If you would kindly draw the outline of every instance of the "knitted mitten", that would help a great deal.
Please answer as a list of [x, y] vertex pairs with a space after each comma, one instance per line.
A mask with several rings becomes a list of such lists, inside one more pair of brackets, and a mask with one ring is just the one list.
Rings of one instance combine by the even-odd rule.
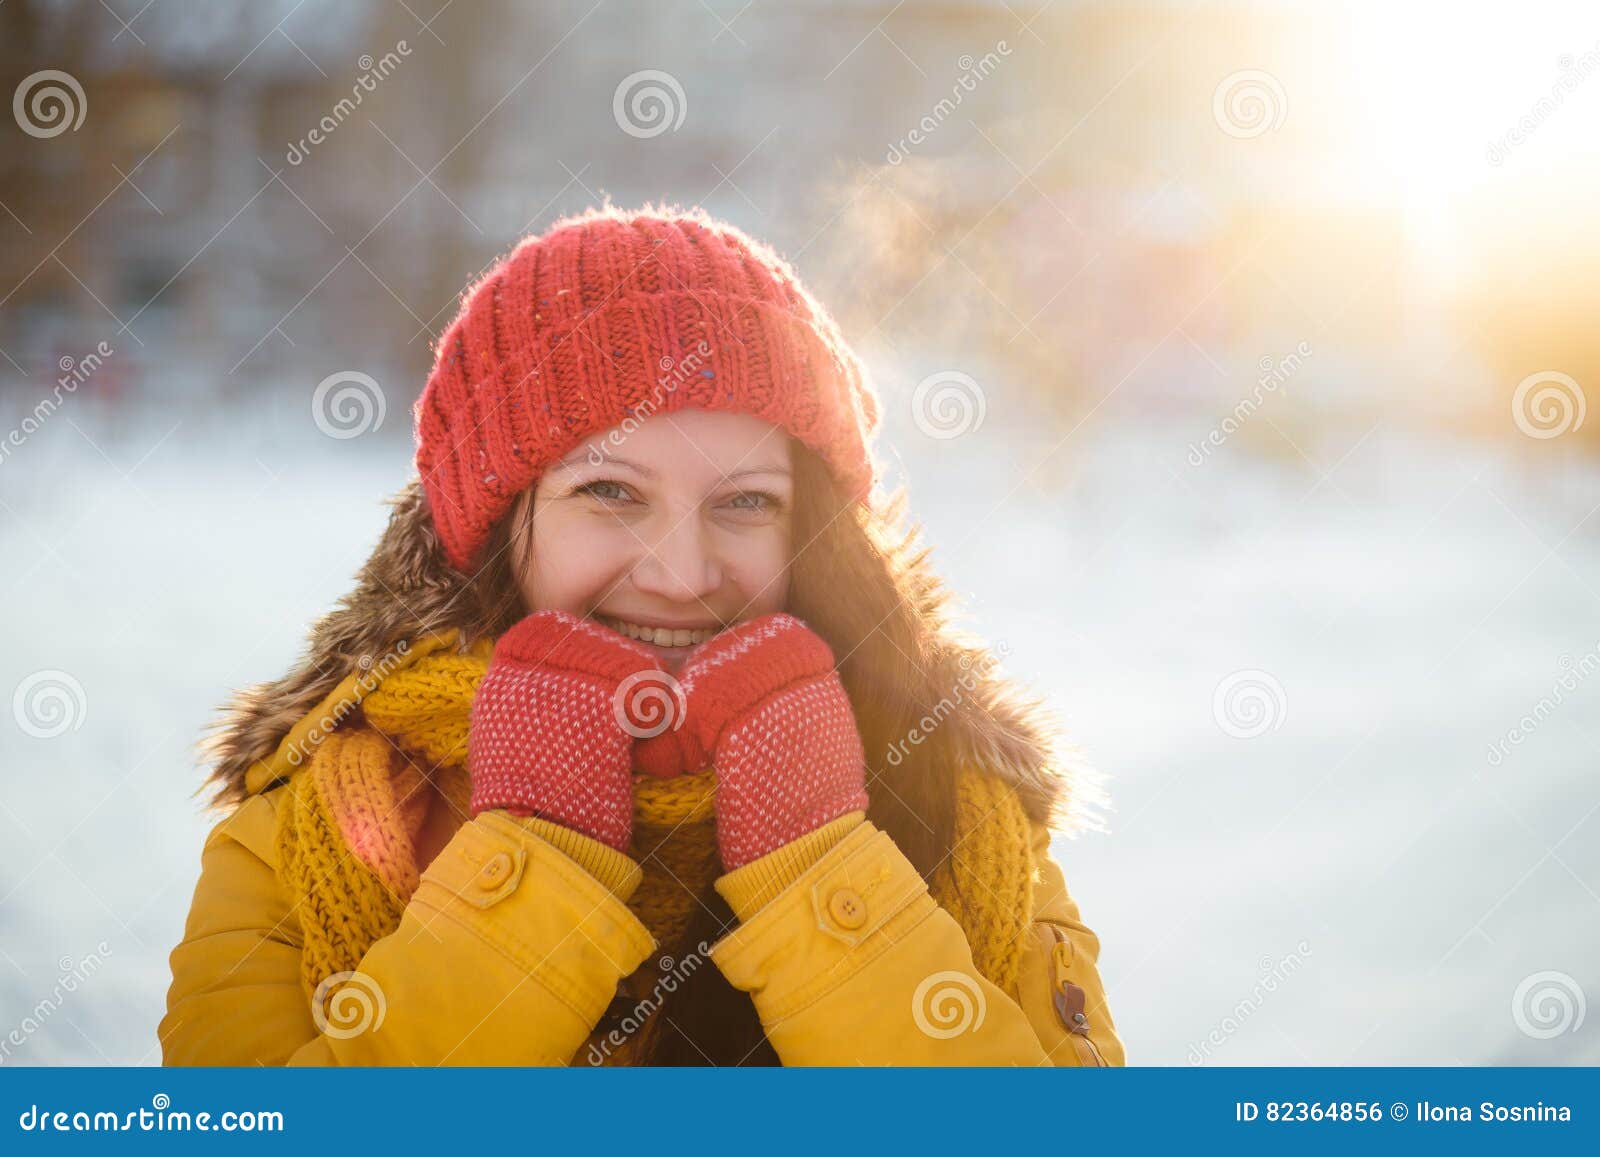
[[537, 814], [626, 852], [632, 831], [632, 749], [636, 737], [650, 733], [647, 722], [634, 718], [635, 688], [668, 680], [661, 662], [643, 646], [590, 620], [554, 610], [532, 613], [501, 635], [473, 700], [468, 745], [472, 814], [500, 807], [523, 817]]
[[716, 773], [715, 808], [719, 853], [729, 872], [867, 804], [863, 749], [850, 704], [827, 644], [798, 618], [777, 612], [733, 626], [694, 648], [676, 676], [687, 706], [681, 726], [641, 740], [634, 755], [641, 769], [663, 776], [714, 764]]

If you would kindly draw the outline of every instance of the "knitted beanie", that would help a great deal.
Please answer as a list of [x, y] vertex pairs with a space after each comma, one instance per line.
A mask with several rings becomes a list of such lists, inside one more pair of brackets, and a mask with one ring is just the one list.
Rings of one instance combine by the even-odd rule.
[[472, 569], [493, 527], [519, 494], [579, 443], [627, 422], [691, 407], [747, 413], [779, 426], [814, 450], [851, 500], [866, 502], [877, 475], [869, 444], [879, 424], [879, 408], [868, 375], [827, 312], [800, 284], [791, 267], [769, 247], [699, 211], [605, 208], [560, 220], [541, 235], [526, 237], [463, 293], [460, 311], [435, 346], [435, 365], [415, 406], [416, 464], [447, 559], [460, 572]]

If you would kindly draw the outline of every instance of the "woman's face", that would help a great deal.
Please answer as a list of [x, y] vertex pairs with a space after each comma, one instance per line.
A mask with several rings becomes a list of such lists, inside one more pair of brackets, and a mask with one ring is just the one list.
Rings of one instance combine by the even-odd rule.
[[749, 415], [693, 409], [653, 416], [591, 437], [543, 475], [534, 488], [530, 546], [518, 579], [529, 612], [556, 609], [595, 619], [645, 642], [675, 671], [692, 645], [729, 626], [785, 607], [791, 540], [793, 493], [789, 436], [782, 428]]

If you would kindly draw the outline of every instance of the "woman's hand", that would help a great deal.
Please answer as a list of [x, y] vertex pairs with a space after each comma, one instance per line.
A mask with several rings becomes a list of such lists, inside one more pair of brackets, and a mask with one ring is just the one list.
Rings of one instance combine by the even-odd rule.
[[631, 772], [635, 737], [649, 733], [648, 722], [632, 718], [636, 688], [670, 682], [661, 661], [643, 646], [591, 620], [554, 610], [531, 613], [498, 638], [487, 670], [474, 697], [468, 743], [472, 815], [494, 808], [550, 819], [625, 852], [631, 840], [633, 807]]
[[827, 644], [796, 617], [776, 612], [731, 627], [693, 649], [677, 676], [686, 707], [681, 725], [639, 742], [635, 755], [642, 770], [666, 777], [713, 763], [716, 773], [715, 808], [719, 850], [723, 865], [729, 872], [867, 804], [863, 750], [852, 709]]

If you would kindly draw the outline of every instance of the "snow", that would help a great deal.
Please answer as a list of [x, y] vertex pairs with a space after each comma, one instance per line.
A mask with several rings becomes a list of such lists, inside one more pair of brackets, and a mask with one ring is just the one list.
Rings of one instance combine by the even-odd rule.
[[[993, 404], [981, 429], [947, 441], [923, 436], [904, 415], [909, 397], [889, 399], [884, 442], [972, 629], [1010, 648], [1004, 670], [1048, 698], [1109, 786], [1108, 831], [1057, 841], [1071, 892], [1102, 942], [1101, 971], [1132, 1064], [1600, 1064], [1600, 1037], [1572, 1030], [1543, 1040], [1519, 1028], [1512, 999], [1528, 976], [1559, 971], [1587, 994], [1600, 993], [1600, 677], [1584, 680], [1496, 767], [1485, 756], [1600, 640], [1600, 477], [1589, 467], [1549, 470], [1559, 445], [1480, 444], [1379, 428], [1333, 429], [1302, 458], [1260, 459], [1231, 441], [1195, 468], [1185, 454], [1217, 418], [1107, 408], [1069, 436]], [[36, 671], [66, 671], [83, 691], [75, 726], [52, 738], [27, 734], [11, 710], [0, 723], [0, 1037], [0, 1064], [158, 1063], [155, 1029], [210, 819], [192, 796], [202, 777], [191, 746], [229, 688], [279, 675], [300, 651], [308, 624], [350, 586], [411, 466], [403, 421], [348, 441], [321, 436], [298, 394], [247, 412], [115, 414], [74, 398], [0, 464], [0, 536], [10, 614], [0, 665], [6, 701]], [[1217, 684], [1237, 671], [1266, 671], [1284, 690], [1278, 726], [1248, 740], [1227, 735], [1212, 713]], [[63, 994], [57, 980], [91, 953], [103, 958], [90, 976]]]

